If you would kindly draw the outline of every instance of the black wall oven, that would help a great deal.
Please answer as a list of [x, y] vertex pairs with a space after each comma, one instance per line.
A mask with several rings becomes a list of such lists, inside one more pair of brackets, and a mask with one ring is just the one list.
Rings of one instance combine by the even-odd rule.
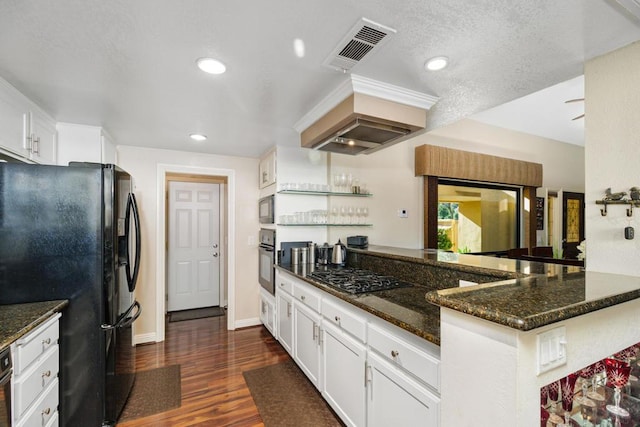
[[11, 427], [11, 384], [12, 366], [11, 362], [10, 349], [7, 347], [6, 349], [0, 352], [0, 427]]
[[259, 252], [259, 284], [270, 293], [275, 295], [275, 230], [265, 229], [261, 229], [259, 235], [260, 239]]

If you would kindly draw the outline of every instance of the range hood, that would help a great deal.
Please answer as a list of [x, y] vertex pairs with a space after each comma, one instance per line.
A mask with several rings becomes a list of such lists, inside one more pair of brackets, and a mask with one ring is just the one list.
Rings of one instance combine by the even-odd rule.
[[[302, 147], [343, 154], [368, 154], [402, 141], [425, 128], [427, 109], [437, 101], [434, 97], [413, 92], [388, 85], [352, 74], [346, 85], [346, 97], [344, 87], [339, 88], [322, 102], [295, 126], [300, 131]], [[335, 103], [336, 96], [341, 100]]]

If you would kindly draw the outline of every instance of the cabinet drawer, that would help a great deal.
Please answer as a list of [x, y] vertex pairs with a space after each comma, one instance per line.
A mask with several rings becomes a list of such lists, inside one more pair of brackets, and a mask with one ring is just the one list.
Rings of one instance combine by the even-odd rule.
[[58, 345], [49, 349], [45, 354], [39, 363], [37, 363], [27, 369], [20, 375], [14, 376], [13, 385], [14, 383], [14, 396], [15, 404], [14, 406], [17, 416], [22, 416], [27, 409], [57, 376], [59, 368], [59, 356]]
[[52, 418], [57, 417], [57, 411], [59, 395], [58, 386], [58, 380], [56, 377], [46, 390], [29, 409], [25, 415], [16, 422], [16, 427], [20, 427], [43, 426], [50, 422]]
[[296, 300], [300, 302], [317, 312], [320, 312], [320, 303], [321, 299], [319, 293], [311, 290], [309, 286], [302, 284], [294, 283], [293, 295]]
[[324, 317], [331, 323], [339, 327], [348, 332], [361, 341], [364, 342], [366, 337], [366, 324], [365, 319], [354, 313], [355, 309], [344, 307], [337, 302], [331, 301], [327, 298], [323, 298], [321, 311]]
[[33, 331], [20, 339], [16, 341], [14, 364], [14, 374], [19, 375], [32, 363], [46, 351], [51, 347], [57, 345], [59, 334], [58, 320], [61, 315], [58, 313], [50, 319]]
[[440, 361], [434, 357], [409, 342], [390, 333], [390, 331], [370, 323], [368, 330], [368, 345], [386, 359], [390, 361], [397, 366], [401, 367], [414, 376], [437, 391], [440, 391]]
[[280, 291], [284, 291], [291, 295], [292, 293], [293, 295], [293, 283], [289, 280], [288, 280], [281, 275], [277, 275], [277, 284], [276, 288], [280, 290]]

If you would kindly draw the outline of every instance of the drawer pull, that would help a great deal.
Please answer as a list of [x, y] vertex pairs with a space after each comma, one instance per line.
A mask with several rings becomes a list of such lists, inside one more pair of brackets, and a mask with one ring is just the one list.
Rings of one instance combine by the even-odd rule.
[[42, 343], [43, 345], [47, 345], [51, 344], [51, 338], [48, 338], [43, 340], [42, 339]]
[[50, 377], [51, 375], [51, 371], [49, 370], [47, 371], [42, 373], [42, 377], [44, 378], [46, 377]]
[[47, 409], [42, 410], [42, 414], [43, 416], [48, 415], [50, 414], [51, 410], [50, 408], [45, 408]]
[[399, 352], [394, 350], [392, 350], [391, 353], [392, 358], [394, 358], [394, 359], [398, 357], [399, 356]]
[[340, 322], [340, 317], [336, 315], [334, 318], [336, 322]]
[[299, 298], [304, 301], [306, 299], [304, 295], [303, 295]]

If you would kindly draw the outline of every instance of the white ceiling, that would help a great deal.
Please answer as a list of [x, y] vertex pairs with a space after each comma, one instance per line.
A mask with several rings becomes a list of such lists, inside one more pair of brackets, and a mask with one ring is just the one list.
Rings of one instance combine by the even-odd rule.
[[[274, 0], [192, 0], [185, 2], [162, 0], [0, 0], [0, 75], [60, 121], [104, 126], [120, 144], [144, 146], [256, 157], [274, 144], [296, 145], [298, 140], [293, 125], [310, 109], [348, 77], [321, 64], [356, 21], [363, 17], [396, 29], [398, 33], [375, 53], [351, 70], [358, 75], [440, 97], [429, 116], [430, 130], [583, 74], [584, 61], [640, 39], [640, 23], [612, 0], [402, 0]], [[205, 75], [194, 66], [196, 58], [213, 55], [227, 64], [228, 72], [219, 76]], [[450, 67], [442, 71], [426, 73], [423, 67], [425, 60], [438, 54], [451, 57]], [[295, 37], [305, 41], [306, 55], [299, 59], [292, 51]], [[191, 141], [187, 136], [194, 131], [210, 136], [204, 144]]]
[[584, 146], [584, 124], [585, 118], [578, 118], [584, 111], [584, 101], [565, 102], [571, 100], [584, 99], [584, 76], [582, 75], [569, 80], [549, 87], [482, 112], [470, 116], [470, 118], [484, 123], [538, 136], [572, 144]]

